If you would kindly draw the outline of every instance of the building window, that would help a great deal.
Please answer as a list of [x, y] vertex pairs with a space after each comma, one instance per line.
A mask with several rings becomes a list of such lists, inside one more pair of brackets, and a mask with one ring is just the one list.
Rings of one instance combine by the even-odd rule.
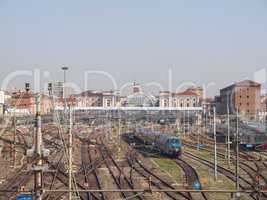
[[167, 100], [164, 100], [164, 107], [167, 107]]
[[241, 94], [240, 97], [241, 98], [242, 98]]
[[187, 103], [187, 107], [189, 107], [189, 103]]
[[183, 103], [180, 103], [180, 107], [183, 107]]
[[249, 103], [247, 103], [247, 106], [249, 106]]
[[248, 113], [251, 111], [247, 110], [247, 114]]
[[111, 101], [109, 100], [107, 100], [107, 107], [110, 107], [111, 105]]
[[196, 105], [197, 104], [193, 103], [193, 107], [196, 107]]
[[242, 103], [238, 104], [241, 106], [242, 106]]
[[246, 97], [249, 98], [249, 96]]

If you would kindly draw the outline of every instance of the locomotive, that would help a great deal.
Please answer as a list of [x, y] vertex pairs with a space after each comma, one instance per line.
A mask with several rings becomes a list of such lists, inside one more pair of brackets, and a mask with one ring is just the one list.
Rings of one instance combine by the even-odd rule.
[[141, 128], [137, 128], [134, 134], [134, 135], [137, 139], [141, 141], [145, 144], [153, 145], [154, 148], [158, 150], [163, 154], [174, 157], [179, 157], [181, 154], [182, 150], [182, 146], [181, 141], [178, 137], [174, 136], [171, 136], [157, 131], [153, 131], [148, 129]]

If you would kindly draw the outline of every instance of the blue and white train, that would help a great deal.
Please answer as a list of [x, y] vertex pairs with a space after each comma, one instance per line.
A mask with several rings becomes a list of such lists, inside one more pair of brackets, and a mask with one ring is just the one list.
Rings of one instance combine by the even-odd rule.
[[149, 130], [151, 129], [137, 128], [135, 131], [134, 136], [145, 144], [153, 145], [154, 147], [155, 148], [159, 150], [162, 154], [166, 154], [166, 155], [174, 157], [178, 157], [181, 155], [182, 151], [182, 146], [181, 141], [178, 137], [174, 136], [171, 136], [160, 132]]

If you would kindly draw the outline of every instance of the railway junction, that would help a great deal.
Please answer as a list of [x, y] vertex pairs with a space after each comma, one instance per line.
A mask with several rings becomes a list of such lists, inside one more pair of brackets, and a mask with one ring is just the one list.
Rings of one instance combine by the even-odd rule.
[[[244, 140], [241, 133], [248, 131], [250, 136], [255, 130], [255, 134], [261, 134], [256, 129], [240, 124], [240, 119], [232, 120], [232, 123], [226, 124], [212, 115], [204, 118], [201, 109], [191, 110], [152, 110], [148, 109], [104, 110], [85, 110], [69, 108], [66, 113], [60, 110], [53, 115], [41, 116], [37, 109], [41, 101], [36, 99], [37, 112], [35, 117], [21, 118], [12, 116], [1, 120], [0, 196], [0, 200], [19, 199], [54, 200], [62, 200], [81, 199], [85, 200], [132, 199], [175, 199], [195, 200], [232, 199], [267, 199], [267, 154], [264, 147], [266, 141], [262, 139], [246, 143], [254, 146], [262, 145], [261, 148], [245, 149], [246, 145], [240, 145]], [[176, 142], [175, 149], [181, 152], [173, 156], [170, 152], [172, 145], [170, 141]], [[230, 143], [227, 139], [228, 129], [231, 133]], [[140, 133], [141, 127], [144, 131]]]

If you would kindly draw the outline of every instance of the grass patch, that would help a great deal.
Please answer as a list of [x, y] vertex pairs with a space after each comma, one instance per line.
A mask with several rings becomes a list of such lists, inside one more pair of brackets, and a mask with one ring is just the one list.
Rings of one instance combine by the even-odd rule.
[[173, 179], [173, 180], [179, 184], [183, 183], [182, 182], [183, 173], [181, 168], [173, 161], [171, 159], [165, 158], [154, 158], [150, 160], [152, 160], [156, 163], [157, 167], [158, 167], [165, 172], [167, 172]]

